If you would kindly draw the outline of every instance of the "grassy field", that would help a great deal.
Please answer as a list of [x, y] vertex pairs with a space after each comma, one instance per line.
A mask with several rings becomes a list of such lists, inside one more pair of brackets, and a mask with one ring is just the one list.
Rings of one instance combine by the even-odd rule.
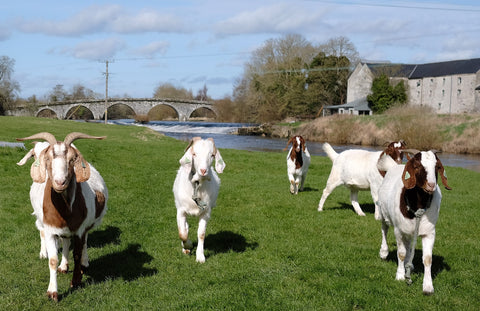
[[[61, 141], [70, 131], [79, 131], [94, 135], [107, 135], [106, 141], [79, 140], [74, 143], [103, 176], [109, 189], [108, 211], [101, 226], [89, 236], [90, 267], [84, 278], [84, 287], [69, 291], [72, 273], [58, 276], [60, 301], [56, 303], [48, 300], [45, 294], [49, 278], [47, 261], [38, 257], [40, 245], [28, 194], [31, 182], [28, 165], [20, 167], [15, 164], [27, 152], [19, 148], [0, 148], [0, 309], [5, 310], [478, 310], [480, 306], [480, 259], [479, 204], [480, 174], [460, 168], [446, 168], [452, 191], [443, 190], [444, 196], [433, 255], [434, 296], [422, 295], [423, 266], [421, 262], [421, 241], [417, 245], [412, 286], [395, 280], [396, 248], [392, 231], [389, 236], [390, 256], [383, 262], [378, 255], [381, 239], [381, 226], [373, 217], [374, 206], [367, 192], [360, 193], [360, 203], [368, 216], [360, 217], [353, 212], [346, 189], [337, 188], [328, 199], [322, 213], [317, 212], [317, 206], [331, 166], [327, 157], [313, 157], [306, 183], [306, 191], [294, 197], [289, 193], [284, 152], [268, 153], [220, 149], [227, 166], [221, 177], [222, 183], [218, 200], [207, 228], [205, 246], [206, 264], [197, 264], [194, 257], [182, 254], [177, 231], [172, 186], [186, 143], [163, 136], [145, 128], [15, 117], [0, 117], [0, 141], [9, 141], [41, 131], [51, 131]], [[191, 237], [196, 242], [197, 220], [189, 218]]]

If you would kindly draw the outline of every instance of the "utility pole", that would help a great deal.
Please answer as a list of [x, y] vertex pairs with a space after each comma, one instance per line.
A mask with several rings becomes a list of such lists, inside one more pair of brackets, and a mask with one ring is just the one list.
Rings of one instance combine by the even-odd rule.
[[108, 98], [108, 79], [109, 75], [108, 70], [108, 65], [109, 61], [107, 60], [105, 61], [106, 65], [106, 70], [105, 74], [106, 78], [105, 91], [105, 109], [104, 113], [105, 117], [105, 124], [107, 124], [107, 116]]

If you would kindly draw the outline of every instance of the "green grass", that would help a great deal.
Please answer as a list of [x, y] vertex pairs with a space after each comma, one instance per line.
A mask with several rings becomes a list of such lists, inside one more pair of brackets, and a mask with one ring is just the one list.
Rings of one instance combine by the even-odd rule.
[[[195, 263], [195, 257], [182, 254], [177, 232], [172, 187], [178, 164], [186, 144], [140, 127], [130, 127], [29, 118], [0, 117], [0, 140], [9, 141], [41, 131], [53, 132], [61, 141], [68, 132], [79, 131], [94, 135], [107, 135], [106, 141], [80, 140], [74, 142], [84, 155], [102, 174], [109, 189], [108, 210], [101, 227], [89, 235], [90, 268], [84, 277], [84, 287], [69, 291], [72, 274], [58, 275], [59, 303], [48, 301], [45, 294], [49, 278], [47, 261], [38, 259], [40, 245], [28, 194], [31, 182], [28, 165], [20, 167], [15, 164], [27, 151], [17, 148], [0, 148], [0, 305], [3, 310], [362, 310], [478, 310], [480, 306], [480, 245], [478, 192], [480, 188], [480, 174], [460, 168], [446, 168], [453, 191], [445, 191], [433, 255], [434, 296], [422, 295], [423, 267], [421, 263], [421, 241], [417, 245], [412, 286], [395, 280], [396, 250], [392, 229], [389, 236], [390, 256], [383, 262], [378, 255], [381, 240], [380, 223], [374, 220], [372, 203], [368, 192], [360, 193], [360, 203], [368, 216], [360, 217], [353, 212], [346, 189], [337, 188], [328, 199], [322, 213], [317, 212], [317, 206], [331, 166], [329, 158], [313, 156], [305, 191], [294, 197], [289, 193], [284, 152], [266, 153], [220, 149], [227, 166], [221, 177], [222, 184], [217, 204], [207, 228], [205, 247], [206, 264]], [[197, 219], [189, 218], [191, 237], [196, 242]]]

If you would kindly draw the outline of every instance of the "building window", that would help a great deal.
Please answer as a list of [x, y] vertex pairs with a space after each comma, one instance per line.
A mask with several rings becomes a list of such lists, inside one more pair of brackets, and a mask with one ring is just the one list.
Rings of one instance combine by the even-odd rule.
[[432, 94], [432, 90], [429, 90], [429, 95], [431, 98]]
[[430, 81], [433, 85], [434, 80], [432, 77], [430, 80]]
[[458, 89], [457, 92], [457, 96], [460, 96], [461, 94], [461, 89]]
[[441, 108], [441, 105], [443, 104], [439, 103], [438, 104], [438, 110], [442, 109]]
[[418, 81], [417, 82], [416, 84], [418, 88], [419, 87], [421, 86], [421, 81], [420, 80]]
[[442, 90], [442, 95], [444, 98], [445, 94], [445, 90]]
[[458, 77], [457, 82], [459, 84], [463, 83], [462, 82], [462, 78], [460, 77]]
[[446, 82], [446, 78], [443, 78], [443, 84], [444, 86]]

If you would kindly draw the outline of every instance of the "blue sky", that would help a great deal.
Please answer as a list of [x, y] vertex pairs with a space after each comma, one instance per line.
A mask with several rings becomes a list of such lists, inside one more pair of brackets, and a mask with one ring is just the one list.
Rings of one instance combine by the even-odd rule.
[[334, 37], [345, 36], [354, 44], [362, 59], [400, 63], [422, 63], [480, 57], [480, 2], [476, 1], [316, 1], [246, 0], [238, 1], [218, 0], [136, 1], [48, 1], [3, 1], [0, 5], [0, 54], [15, 59], [14, 78], [21, 86], [20, 97], [25, 98], [35, 94], [39, 99], [48, 94], [59, 83], [69, 92], [74, 84], [81, 84], [102, 95], [105, 91], [105, 60], [109, 60], [109, 96], [151, 97], [156, 87], [166, 82], [191, 90], [195, 95], [206, 83], [210, 97], [218, 99], [231, 94], [236, 79], [242, 76], [244, 64], [250, 59], [251, 52], [259, 48], [268, 39], [277, 38], [289, 33], [301, 34], [314, 45], [321, 44]]

